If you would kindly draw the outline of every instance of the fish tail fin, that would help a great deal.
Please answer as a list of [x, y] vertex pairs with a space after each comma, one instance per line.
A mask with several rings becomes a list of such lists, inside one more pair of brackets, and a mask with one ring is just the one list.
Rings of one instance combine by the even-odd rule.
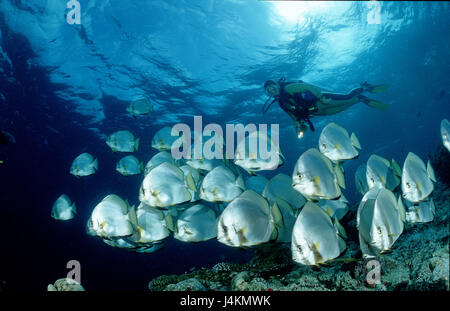
[[388, 109], [390, 105], [373, 99], [371, 99], [363, 95], [359, 95], [359, 100], [360, 100], [365, 104], [370, 107], [383, 111]]
[[342, 167], [338, 164], [334, 167], [335, 176], [336, 174], [337, 182], [338, 184], [341, 188], [346, 189], [345, 183], [345, 179]]
[[135, 141], [135, 150], [138, 151], [140, 140], [140, 138], [137, 138]]
[[394, 173], [399, 177], [403, 176], [402, 175], [402, 171], [399, 165], [395, 160], [393, 157], [391, 162], [394, 170]]
[[128, 213], [129, 219], [129, 220], [134, 228], [137, 229], [138, 227], [138, 222], [135, 207], [130, 205]]
[[433, 182], [436, 182], [436, 178], [435, 175], [434, 170], [431, 165], [430, 161], [428, 159], [427, 166], [427, 172], [430, 178]]
[[93, 166], [95, 170], [98, 170], [98, 159], [96, 158], [93, 163]]
[[359, 149], [361, 149], [361, 146], [359, 140], [355, 134], [356, 133], [352, 133], [351, 138], [350, 136], [352, 144], [352, 145]]
[[76, 213], [77, 213], [76, 205], [74, 201], [72, 205], [71, 204], [71, 208], [75, 214]]
[[174, 232], [175, 227], [174, 226], [174, 221], [172, 216], [171, 213], [167, 213], [167, 215], [165, 217], [166, 226], [170, 231]]

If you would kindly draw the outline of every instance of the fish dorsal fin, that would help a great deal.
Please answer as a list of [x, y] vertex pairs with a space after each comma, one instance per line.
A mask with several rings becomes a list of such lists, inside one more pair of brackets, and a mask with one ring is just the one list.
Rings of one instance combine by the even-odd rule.
[[435, 175], [434, 170], [431, 165], [430, 161], [428, 159], [427, 166], [427, 171], [428, 175], [433, 182], [436, 182], [436, 178]]
[[340, 165], [336, 165], [334, 168], [335, 176], [336, 174], [338, 184], [341, 188], [345, 189], [346, 188], [345, 184], [345, 180], [342, 168], [341, 169]]
[[166, 226], [170, 231], [174, 232], [174, 225], [173, 216], [172, 218], [171, 213], [167, 213], [167, 215], [165, 217]]
[[195, 192], [197, 191], [197, 189], [191, 172], [190, 171], [186, 177], [186, 181], [189, 188], [190, 189]]
[[403, 176], [402, 175], [402, 172], [400, 167], [398, 163], [392, 158], [392, 162], [391, 160], [393, 170], [395, 174], [399, 177]]
[[281, 228], [285, 227], [284, 226], [283, 217], [279, 208], [278, 207], [277, 203], [274, 203], [272, 207], [272, 214], [274, 221], [275, 225]]
[[351, 136], [352, 137], [350, 137], [352, 145], [357, 148], [360, 149], [361, 149], [361, 146], [358, 138], [357, 137], [353, 132]]

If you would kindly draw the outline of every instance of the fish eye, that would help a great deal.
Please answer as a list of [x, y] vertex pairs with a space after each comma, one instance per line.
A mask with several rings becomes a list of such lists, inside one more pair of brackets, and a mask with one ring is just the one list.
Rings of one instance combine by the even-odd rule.
[[326, 149], [326, 145], [324, 144], [322, 144], [323, 149]]
[[411, 187], [410, 183], [408, 182], [407, 181], [406, 185], [409, 190]]

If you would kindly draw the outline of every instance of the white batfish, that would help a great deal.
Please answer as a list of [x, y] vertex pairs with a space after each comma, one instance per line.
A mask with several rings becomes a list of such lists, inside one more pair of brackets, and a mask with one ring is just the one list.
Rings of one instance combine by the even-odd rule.
[[360, 204], [358, 210], [357, 226], [359, 233], [360, 247], [364, 258], [369, 258], [377, 256], [381, 253], [388, 251], [403, 232], [405, 219], [406, 218], [404, 206], [400, 196], [397, 200], [392, 192], [384, 188], [374, 189], [374, 194], [377, 190], [376, 200], [367, 198], [365, 202]]
[[450, 150], [450, 122], [446, 119], [444, 119], [441, 121], [440, 128], [443, 144], [447, 149], [449, 152]]
[[171, 135], [172, 127], [166, 126], [159, 130], [154, 136], [152, 140], [152, 147], [160, 151], [164, 151], [171, 150], [172, 146], [172, 145], [176, 140], [180, 138], [179, 136], [173, 136]]
[[366, 169], [366, 178], [367, 184], [370, 189], [374, 187], [383, 188], [393, 191], [400, 183], [401, 170], [397, 163], [393, 158], [391, 163], [386, 159], [373, 153], [369, 158], [367, 162]]
[[137, 220], [134, 206], [131, 206], [117, 195], [111, 194], [107, 196], [98, 204], [94, 208], [88, 222], [87, 228], [88, 233], [104, 238], [114, 238], [130, 236], [134, 233], [137, 227]]
[[343, 194], [338, 200], [328, 200], [322, 199], [318, 200], [317, 205], [321, 207], [331, 218], [337, 217], [337, 219], [341, 220], [347, 213], [349, 210], [348, 201]]
[[264, 243], [277, 238], [276, 225], [282, 227], [281, 213], [275, 205], [271, 209], [268, 203], [263, 197], [252, 190], [248, 190], [228, 204], [220, 216], [218, 222], [218, 233], [217, 237], [218, 241], [232, 247], [249, 247]]
[[126, 109], [127, 113], [128, 112], [134, 117], [137, 115], [144, 115], [148, 114], [153, 110], [153, 106], [148, 99], [144, 98], [138, 100], [132, 101]]
[[72, 203], [68, 196], [64, 194], [57, 198], [52, 207], [51, 216], [51, 217], [57, 220], [61, 220], [64, 221], [69, 220], [74, 218], [76, 213], [76, 207], [75, 203]]
[[169, 230], [173, 230], [173, 222], [172, 218], [170, 214], [165, 215], [162, 211], [158, 209], [145, 204], [146, 203], [141, 203], [136, 211], [137, 221], [138, 226], [137, 228], [138, 236], [135, 242], [138, 243], [150, 243], [159, 242], [167, 238], [170, 234]]
[[266, 198], [270, 204], [278, 203], [279, 205], [281, 200], [287, 203], [295, 210], [299, 209], [306, 203], [306, 199], [302, 195], [302, 194], [292, 188], [292, 178], [286, 174], [280, 173], [270, 179], [263, 191], [262, 196]]
[[202, 205], [194, 205], [181, 213], [178, 218], [175, 227], [174, 238], [186, 242], [199, 242], [208, 240], [217, 237], [217, 222], [216, 213], [209, 207]]
[[341, 194], [340, 186], [345, 189], [345, 185], [343, 173], [339, 166], [333, 167], [331, 161], [316, 149], [312, 148], [302, 154], [297, 161], [292, 176], [292, 187], [308, 199], [337, 199]]
[[119, 161], [116, 166], [116, 170], [120, 173], [125, 176], [132, 175], [136, 175], [142, 173], [143, 169], [144, 169], [143, 164], [143, 163], [139, 161], [136, 157], [132, 155], [128, 155], [120, 160]]
[[149, 171], [160, 164], [164, 162], [168, 162], [174, 165], [176, 165], [176, 161], [175, 161], [170, 153], [166, 151], [161, 151], [154, 155], [147, 163], [145, 167], [145, 174], [148, 174]]
[[339, 256], [346, 249], [346, 244], [342, 237], [346, 236], [345, 231], [336, 219], [333, 222], [331, 218], [322, 208], [311, 202], [307, 202], [299, 214], [294, 226], [292, 234], [292, 240], [291, 244], [292, 258], [295, 262], [305, 265], [316, 265], [324, 263]]
[[425, 200], [432, 192], [434, 190], [434, 186], [432, 181], [436, 182], [434, 171], [429, 160], [426, 168], [424, 163], [416, 154], [409, 152], [405, 160], [403, 167], [403, 173], [401, 183], [401, 188], [403, 193], [403, 197], [411, 202], [417, 202]]
[[206, 201], [211, 202], [228, 202], [232, 200], [241, 194], [245, 190], [245, 186], [244, 181], [241, 174], [237, 178], [232, 171], [224, 166], [218, 166], [206, 174], [203, 180], [200, 187], [200, 198]]
[[332, 122], [325, 126], [320, 135], [319, 140], [319, 149], [321, 153], [331, 160], [335, 162], [356, 158], [359, 154], [356, 148], [361, 149], [361, 147], [358, 139], [354, 133], [350, 137], [346, 129], [333, 122]]
[[98, 160], [88, 153], [83, 153], [74, 159], [74, 160], [71, 166], [70, 173], [75, 176], [78, 177], [88, 176], [94, 174], [98, 169]]
[[131, 132], [127, 130], [122, 130], [114, 133], [109, 136], [106, 141], [106, 144], [110, 147], [113, 152], [133, 152], [138, 150], [139, 146], [139, 138], [135, 138]]
[[192, 181], [186, 184], [183, 171], [179, 168], [168, 162], [164, 162], [151, 170], [145, 177], [140, 188], [139, 197], [140, 201], [154, 207], [165, 207], [191, 201], [192, 197], [189, 191], [189, 189], [196, 191], [195, 185]]
[[434, 202], [432, 198], [431, 199], [415, 203], [412, 203], [407, 200], [405, 201], [407, 209], [406, 214], [406, 221], [410, 223], [425, 223], [433, 221], [435, 213], [435, 206]]
[[260, 131], [253, 131], [237, 144], [235, 154], [234, 163], [253, 175], [258, 171], [267, 170], [274, 170], [284, 163], [284, 157], [279, 146], [267, 133]]
[[201, 170], [209, 172], [210, 171], [216, 167], [224, 164], [225, 163], [221, 160], [217, 159], [207, 159], [203, 157], [198, 159], [193, 158], [186, 160], [186, 164], [198, 170]]

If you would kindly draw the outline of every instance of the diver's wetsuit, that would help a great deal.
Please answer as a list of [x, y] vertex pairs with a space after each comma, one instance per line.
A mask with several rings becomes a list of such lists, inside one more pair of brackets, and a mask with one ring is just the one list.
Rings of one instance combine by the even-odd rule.
[[303, 122], [306, 121], [309, 125], [312, 131], [314, 131], [314, 127], [310, 120], [311, 117], [317, 115], [330, 115], [338, 113], [359, 102], [363, 99], [360, 95], [365, 90], [362, 88], [353, 89], [349, 94], [344, 94], [324, 93], [316, 86], [299, 81], [300, 82], [279, 82], [280, 90], [280, 94], [277, 99], [281, 108], [295, 121]]

